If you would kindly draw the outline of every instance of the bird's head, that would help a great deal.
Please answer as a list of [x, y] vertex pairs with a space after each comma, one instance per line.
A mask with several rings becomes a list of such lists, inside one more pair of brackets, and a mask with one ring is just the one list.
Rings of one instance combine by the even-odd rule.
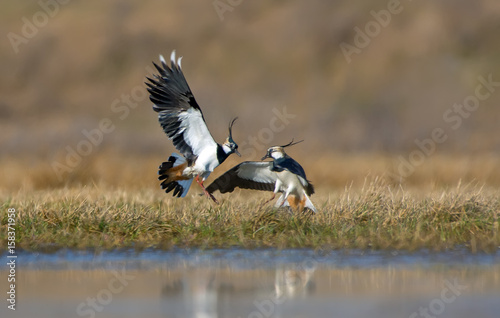
[[273, 146], [268, 149], [266, 155], [260, 160], [264, 160], [268, 158], [277, 159], [284, 157], [286, 154], [282, 146]]
[[241, 157], [241, 155], [238, 151], [238, 146], [234, 141], [232, 138], [232, 127], [237, 118], [237, 117], [230, 122], [229, 127], [229, 135], [225, 141], [222, 146], [227, 155], [234, 153]]
[[266, 155], [260, 160], [264, 160], [268, 158], [271, 158], [275, 160], [278, 159], [285, 157], [286, 155], [284, 148], [294, 145], [303, 141], [303, 140], [294, 143], [292, 138], [292, 141], [289, 143], [285, 145], [279, 146], [275, 146], [271, 147], [268, 149]]

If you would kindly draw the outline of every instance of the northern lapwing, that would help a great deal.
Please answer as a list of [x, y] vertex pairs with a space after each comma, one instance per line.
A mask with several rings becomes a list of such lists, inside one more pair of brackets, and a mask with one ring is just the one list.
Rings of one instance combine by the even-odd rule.
[[229, 135], [222, 145], [215, 142], [208, 129], [201, 108], [197, 103], [190, 89], [181, 69], [181, 57], [176, 60], [175, 51], [170, 56], [171, 62], [169, 67], [160, 54], [161, 66], [153, 62], [159, 74], [154, 74], [152, 78], [146, 77], [150, 81], [146, 83], [150, 96], [150, 100], [154, 103], [153, 110], [159, 113], [158, 118], [163, 129], [176, 148], [182, 155], [174, 153], [164, 162], [159, 167], [158, 173], [162, 188], [167, 193], [173, 190], [173, 197], [182, 197], [186, 195], [194, 178], [208, 197], [217, 202], [213, 195], [206, 191], [203, 183], [213, 170], [223, 162], [230, 155], [234, 153], [241, 156], [238, 151], [238, 145], [232, 140], [232, 127], [236, 118], [229, 123]]
[[276, 202], [274, 207], [289, 206], [297, 209], [301, 212], [305, 207], [317, 212], [309, 197], [314, 193], [313, 185], [308, 181], [304, 170], [300, 164], [292, 158], [286, 154], [284, 148], [294, 145], [300, 142], [293, 143], [293, 141], [283, 146], [274, 146], [269, 148], [266, 154], [261, 160], [272, 158], [272, 161], [248, 161], [240, 163], [229, 170], [212, 182], [206, 189], [211, 194], [218, 190], [222, 193], [233, 192], [236, 187], [247, 189], [270, 191], [274, 192], [272, 196], [266, 203], [274, 199], [277, 192], [283, 193]]

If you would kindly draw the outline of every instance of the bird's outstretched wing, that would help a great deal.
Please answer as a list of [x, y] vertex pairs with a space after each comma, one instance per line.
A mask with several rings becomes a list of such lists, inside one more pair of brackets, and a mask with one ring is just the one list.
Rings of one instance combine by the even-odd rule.
[[150, 94], [150, 100], [154, 103], [153, 110], [159, 113], [159, 121], [168, 137], [172, 140], [175, 147], [189, 160], [194, 160], [201, 152], [201, 150], [208, 146], [217, 146], [206, 125], [202, 112], [193, 95], [181, 70], [181, 58], [175, 61], [175, 50], [171, 55], [171, 63], [170, 68], [160, 55], [161, 65], [153, 63], [159, 73], [154, 75], [154, 78], [146, 78], [150, 81], [145, 83]]
[[277, 178], [276, 172], [271, 171], [272, 162], [264, 162], [246, 161], [235, 166], [223, 174], [211, 183], [206, 189], [210, 194], [218, 190], [222, 193], [231, 192], [237, 187], [245, 189], [250, 189], [268, 191], [273, 191]]

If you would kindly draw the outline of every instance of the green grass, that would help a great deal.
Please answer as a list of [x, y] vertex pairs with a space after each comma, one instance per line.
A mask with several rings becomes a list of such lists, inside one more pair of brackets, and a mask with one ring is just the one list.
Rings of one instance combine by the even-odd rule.
[[66, 247], [79, 249], [88, 248], [108, 249], [130, 247], [141, 249], [149, 247], [167, 249], [174, 246], [207, 248], [239, 246], [247, 248], [264, 247], [304, 247], [329, 249], [348, 248], [375, 249], [402, 249], [413, 250], [423, 248], [437, 250], [467, 245], [473, 252], [480, 250], [489, 251], [496, 249], [500, 244], [498, 216], [500, 209], [500, 201], [495, 193], [482, 190], [459, 189], [423, 195], [417, 191], [406, 192], [375, 183], [364, 189], [341, 191], [316, 195], [312, 198], [319, 210], [318, 214], [293, 212], [273, 209], [270, 205], [262, 206], [262, 202], [269, 197], [263, 193], [245, 192], [238, 194], [220, 196], [223, 202], [216, 206], [204, 197], [193, 196], [182, 199], [174, 199], [157, 191], [128, 192], [85, 188], [44, 191], [29, 195], [20, 194], [9, 197], [1, 207], [0, 216], [2, 227], [0, 236], [3, 246], [7, 246], [6, 226], [8, 208], [13, 206], [17, 210], [16, 247], [30, 250], [42, 250]]

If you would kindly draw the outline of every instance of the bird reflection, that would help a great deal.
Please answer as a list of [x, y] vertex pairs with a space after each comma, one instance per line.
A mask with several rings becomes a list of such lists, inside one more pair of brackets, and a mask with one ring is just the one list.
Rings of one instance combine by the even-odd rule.
[[275, 280], [275, 289], [276, 297], [280, 298], [282, 297], [293, 298], [310, 295], [315, 290], [315, 285], [312, 279], [315, 269], [316, 268], [305, 268], [298, 266], [287, 265], [276, 269]]
[[219, 292], [215, 280], [215, 274], [211, 271], [190, 271], [185, 272], [182, 279], [178, 279], [164, 286], [162, 290], [162, 296], [170, 301], [174, 301], [174, 303], [167, 306], [165, 311], [168, 315], [165, 317], [182, 317], [205, 318], [214, 318], [219, 317], [217, 313], [218, 296]]
[[272, 270], [238, 270], [192, 269], [168, 273], [169, 280], [161, 290], [162, 300], [161, 304], [164, 317], [218, 318], [239, 316], [245, 317], [255, 313], [262, 314], [263, 306], [271, 307], [275, 317], [281, 316], [281, 307], [294, 304], [290, 300], [306, 297], [314, 292], [315, 284], [313, 280], [314, 268], [305, 268], [298, 265], [285, 265]]

